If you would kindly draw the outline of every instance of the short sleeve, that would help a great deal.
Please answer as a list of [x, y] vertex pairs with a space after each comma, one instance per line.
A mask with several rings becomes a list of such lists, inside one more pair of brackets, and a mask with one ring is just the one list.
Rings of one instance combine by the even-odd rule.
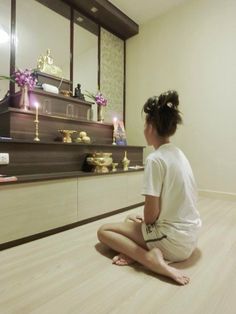
[[164, 179], [165, 170], [160, 160], [155, 160], [148, 158], [147, 158], [145, 166], [144, 175], [144, 180], [143, 184], [142, 195], [148, 195], [155, 196], [159, 197], [161, 194], [162, 187]]

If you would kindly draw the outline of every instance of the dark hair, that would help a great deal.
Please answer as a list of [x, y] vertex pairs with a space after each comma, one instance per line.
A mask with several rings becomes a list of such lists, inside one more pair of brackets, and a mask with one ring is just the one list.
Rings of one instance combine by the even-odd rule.
[[159, 136], [164, 137], [168, 137], [172, 135], [176, 132], [177, 124], [182, 124], [182, 119], [180, 113], [178, 109], [179, 101], [179, 97], [177, 92], [171, 90], [164, 93], [160, 94], [160, 96], [155, 96], [148, 99], [144, 105], [143, 110], [146, 115], [146, 123], [151, 123], [156, 129]]

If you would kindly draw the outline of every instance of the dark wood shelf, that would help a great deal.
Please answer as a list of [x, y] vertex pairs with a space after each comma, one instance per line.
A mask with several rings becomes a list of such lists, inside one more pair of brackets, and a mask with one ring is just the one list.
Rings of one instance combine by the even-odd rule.
[[[101, 144], [112, 144], [113, 126], [111, 123], [102, 123], [90, 120], [83, 115], [73, 118], [55, 114], [44, 114], [39, 111], [39, 137], [42, 142], [52, 142], [56, 139], [61, 136], [57, 130], [74, 130], [78, 132], [85, 131], [93, 142]], [[0, 136], [21, 140], [32, 141], [35, 136], [35, 112], [32, 110], [25, 111], [17, 108], [4, 106], [0, 106]]]
[[[98, 145], [97, 143], [92, 143], [88, 144], [82, 143], [77, 143], [73, 142], [71, 143], [67, 143], [55, 141], [42, 141], [38, 142], [27, 140], [4, 138], [5, 137], [0, 137], [0, 144], [3, 143], [20, 143], [25, 144], [44, 145], [55, 145], [76, 146], [80, 146], [97, 147]], [[104, 144], [100, 144], [99, 143], [99, 147], [104, 148], [114, 148], [121, 149], [125, 150], [131, 148], [145, 148], [145, 146], [131, 145], [120, 145]]]
[[[85, 121], [90, 124], [99, 125], [109, 126], [113, 126], [113, 124], [111, 123], [103, 122], [103, 123], [91, 120], [84, 119], [78, 118], [74, 118], [56, 115], [57, 114], [45, 114], [41, 112], [39, 112], [39, 123], [40, 121], [40, 116], [43, 117], [50, 119], [54, 119], [71, 121], [82, 122], [84, 123]], [[9, 112], [27, 115], [35, 115], [35, 111], [30, 109], [28, 110], [23, 110], [18, 108], [12, 107], [6, 107], [3, 109], [2, 107], [2, 112], [0, 108], [0, 113], [5, 113]]]
[[41, 175], [45, 176], [45, 174], [54, 178], [61, 177], [60, 173], [64, 173], [63, 177], [68, 176], [78, 176], [76, 174], [85, 172], [87, 176], [92, 174], [88, 172], [92, 170], [86, 163], [86, 158], [97, 152], [107, 152], [111, 153], [114, 162], [118, 163], [118, 169], [123, 169], [122, 162], [126, 150], [127, 152], [127, 156], [130, 161], [130, 166], [143, 166], [143, 146], [126, 146], [94, 143], [92, 144], [70, 143], [54, 142], [37, 142], [25, 140], [0, 140], [0, 151], [9, 154], [10, 163], [7, 165], [0, 166], [0, 173], [9, 176], [38, 176], [42, 179]]
[[[139, 33], [139, 25], [130, 18], [110, 2], [106, 0], [63, 0], [84, 15], [108, 30], [115, 34], [119, 37], [125, 40]], [[39, 2], [67, 18], [66, 11], [67, 10], [63, 10], [63, 6], [58, 5], [57, 1], [37, 0]], [[95, 14], [91, 12], [91, 7], [95, 7], [99, 10]]]
[[44, 78], [44, 83], [46, 79], [55, 81], [59, 83], [58, 85], [62, 82], [66, 83], [69, 86], [73, 84], [73, 82], [69, 80], [64, 78], [60, 78], [56, 76], [48, 74], [49, 73], [42, 72], [39, 70], [37, 70], [33, 73], [36, 73], [37, 77], [37, 78], [40, 82], [41, 77]]
[[[94, 102], [92, 102], [80, 99], [75, 97], [69, 96], [64, 96], [63, 94], [59, 93], [60, 94], [55, 93], [51, 93], [39, 88], [35, 88], [33, 91], [35, 94], [46, 96], [48, 96], [52, 98], [61, 99], [66, 101], [73, 102], [79, 104], [81, 104], [90, 105], [90, 106], [94, 104]], [[32, 91], [30, 91], [28, 92], [31, 93]]]
[[18, 175], [17, 177], [17, 181], [1, 182], [0, 185], [5, 185], [16, 184], [34, 182], [44, 181], [61, 179], [72, 178], [78, 178], [87, 177], [100, 176], [109, 175], [124, 174], [137, 172], [142, 171], [144, 170], [140, 168], [141, 169], [129, 169], [128, 171], [124, 171], [121, 169], [117, 169], [116, 173], [111, 171], [107, 173], [97, 173], [93, 172], [75, 171], [67, 172], [47, 173], [36, 174], [22, 175]]

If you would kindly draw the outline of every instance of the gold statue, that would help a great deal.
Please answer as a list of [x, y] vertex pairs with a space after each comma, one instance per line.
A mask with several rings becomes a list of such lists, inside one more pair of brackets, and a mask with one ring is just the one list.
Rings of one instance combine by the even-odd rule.
[[37, 69], [42, 72], [52, 75], [60, 77], [62, 77], [62, 69], [52, 63], [54, 63], [54, 61], [51, 55], [51, 50], [49, 49], [47, 49], [46, 54], [45, 56], [40, 55], [40, 56], [37, 61]]

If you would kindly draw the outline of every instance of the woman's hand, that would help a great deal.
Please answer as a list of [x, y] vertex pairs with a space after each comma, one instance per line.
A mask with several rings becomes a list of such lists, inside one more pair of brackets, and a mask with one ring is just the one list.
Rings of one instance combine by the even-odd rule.
[[144, 221], [142, 216], [135, 214], [130, 214], [132, 215], [128, 215], [125, 220], [127, 222], [138, 222], [140, 223]]

